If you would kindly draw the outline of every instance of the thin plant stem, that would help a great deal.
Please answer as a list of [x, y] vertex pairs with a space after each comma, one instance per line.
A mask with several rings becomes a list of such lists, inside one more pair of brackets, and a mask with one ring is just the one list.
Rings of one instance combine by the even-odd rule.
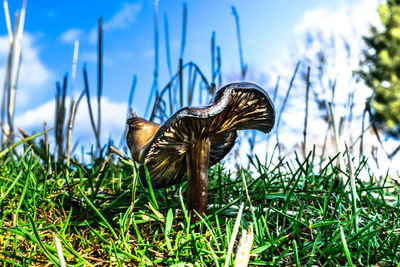
[[[103, 36], [102, 23], [102, 19], [100, 16], [98, 23], [98, 72], [98, 77], [97, 104], [97, 130], [96, 128], [97, 134], [97, 138], [100, 139], [101, 129], [101, 105], [102, 89], [102, 85], [103, 59]], [[98, 140], [97, 143], [97, 148], [100, 152], [100, 140]]]
[[[335, 121], [333, 109], [332, 104], [331, 102], [328, 103], [329, 109], [330, 119], [332, 123], [332, 126], [335, 140], [335, 144], [336, 152], [338, 155], [338, 161], [339, 169], [342, 170], [343, 170], [344, 166], [345, 166], [341, 152], [343, 151], [342, 146], [342, 145], [338, 131], [338, 129], [337, 125]], [[348, 191], [349, 189], [347, 183], [347, 177], [341, 173], [339, 173], [339, 177], [340, 175], [342, 179], [344, 185], [346, 185], [346, 190]]]
[[305, 116], [304, 120], [303, 139], [303, 158], [306, 158], [306, 150], [307, 132], [308, 116], [309, 98], [310, 80], [310, 67], [307, 68], [306, 85], [305, 104]]
[[94, 120], [93, 113], [91, 105], [90, 94], [89, 88], [87, 75], [86, 66], [84, 66], [83, 71], [84, 81], [85, 89], [84, 87], [84, 92], [85, 92], [88, 105], [89, 117], [91, 122], [92, 128], [94, 132], [96, 140], [97, 147], [100, 147], [99, 138], [97, 134], [97, 132]]
[[[154, 47], [155, 53], [154, 62], [153, 83], [145, 110], [144, 117], [147, 117], [148, 110], [149, 110], [152, 99], [155, 92], [158, 91], [158, 75], [159, 55], [159, 42], [158, 21], [158, 0], [154, 0]], [[154, 106], [157, 102], [157, 100], [156, 100]], [[151, 122], [152, 118], [150, 118]]]
[[11, 21], [9, 11], [8, 5], [8, 1], [6, 0], [3, 1], [3, 6], [5, 15], [6, 25], [9, 38], [10, 42], [13, 38], [13, 31], [11, 25]]
[[279, 113], [275, 129], [277, 143], [278, 145], [279, 156], [281, 159], [281, 149], [279, 143], [279, 137], [278, 132], [282, 114], [287, 103], [291, 90], [292, 86], [293, 88], [293, 83], [297, 73], [298, 69], [300, 65], [300, 60], [296, 65], [294, 72], [290, 81], [289, 86], [282, 104], [282, 106]]
[[7, 61], [6, 75], [5, 75], [3, 91], [2, 101], [1, 114], [1, 119], [3, 131], [2, 129], [1, 134], [1, 144], [3, 144], [3, 139], [4, 139], [3, 135], [5, 135], [5, 139], [10, 141], [12, 144], [12, 139], [10, 139], [9, 132], [10, 128], [8, 122], [5, 126], [6, 104], [9, 108], [10, 99], [11, 81], [12, 70], [13, 66], [14, 53], [16, 36], [17, 32], [17, 28], [19, 16], [18, 10], [15, 15], [14, 22], [12, 38], [10, 40], [10, 48]]
[[183, 9], [182, 26], [182, 35], [181, 44], [180, 55], [180, 59], [184, 60], [183, 59], [184, 53], [186, 41], [187, 22], [187, 5], [184, 1], [183, 5]]
[[171, 60], [170, 55], [170, 47], [169, 34], [169, 30], [167, 13], [164, 13], [164, 25], [165, 39], [166, 53], [167, 65], [169, 73], [170, 79], [172, 76]]
[[230, 8], [232, 9], [232, 13], [235, 18], [236, 28], [238, 43], [239, 55], [241, 70], [241, 79], [244, 80], [247, 72], [247, 65], [245, 65], [243, 55], [242, 44], [241, 40], [240, 27], [239, 20], [239, 16], [235, 7], [233, 6]]

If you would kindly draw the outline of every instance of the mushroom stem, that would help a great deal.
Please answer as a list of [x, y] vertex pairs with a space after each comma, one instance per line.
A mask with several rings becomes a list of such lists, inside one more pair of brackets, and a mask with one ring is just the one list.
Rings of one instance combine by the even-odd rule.
[[191, 218], [197, 221], [198, 219], [194, 212], [194, 209], [199, 215], [204, 216], [207, 204], [208, 190], [208, 172], [210, 152], [210, 138], [206, 138], [201, 138], [189, 147], [188, 151], [186, 155], [187, 165], [187, 177], [188, 181], [187, 200], [187, 205]]

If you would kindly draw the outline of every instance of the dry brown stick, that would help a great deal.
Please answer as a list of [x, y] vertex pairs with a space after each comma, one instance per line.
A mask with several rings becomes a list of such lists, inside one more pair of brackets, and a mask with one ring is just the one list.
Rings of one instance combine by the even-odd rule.
[[124, 155], [123, 154], [123, 153], [118, 150], [118, 149], [111, 145], [109, 148], [116, 154], [125, 160], [131, 161], [132, 160]]

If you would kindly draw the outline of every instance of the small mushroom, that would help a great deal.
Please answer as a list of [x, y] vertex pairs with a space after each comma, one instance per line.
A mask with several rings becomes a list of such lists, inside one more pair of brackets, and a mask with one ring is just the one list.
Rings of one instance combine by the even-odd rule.
[[[141, 118], [133, 117], [127, 121], [129, 128], [127, 136], [127, 142], [133, 157], [136, 161], [147, 166], [151, 182], [154, 188], [164, 187], [180, 183], [186, 172], [188, 181], [187, 200], [187, 207], [193, 219], [195, 210], [199, 215], [204, 215], [207, 206], [208, 184], [208, 168], [221, 160], [232, 148], [237, 136], [236, 130], [251, 129], [257, 130], [267, 133], [274, 127], [275, 113], [273, 104], [268, 95], [262, 88], [255, 84], [246, 82], [241, 82], [230, 84], [220, 89], [216, 94], [210, 105], [203, 107], [185, 107], [175, 113], [162, 125], [147, 121]], [[146, 184], [146, 179], [141, 175], [143, 183]]]

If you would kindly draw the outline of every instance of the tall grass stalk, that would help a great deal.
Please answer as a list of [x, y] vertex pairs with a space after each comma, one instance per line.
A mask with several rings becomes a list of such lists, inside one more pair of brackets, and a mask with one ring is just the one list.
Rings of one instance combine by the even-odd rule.
[[96, 143], [97, 143], [97, 150], [100, 151], [101, 147], [100, 147], [101, 125], [101, 102], [102, 92], [103, 70], [103, 37], [102, 22], [102, 18], [100, 17], [98, 21], [98, 69], [97, 73], [98, 77], [97, 90], [97, 125], [96, 132], [97, 132], [96, 136], [98, 140]]
[[[16, 94], [17, 86], [19, 75], [21, 64], [21, 50], [23, 35], [24, 25], [25, 21], [26, 7], [26, 0], [24, 0], [22, 4], [20, 15], [18, 21], [18, 25], [16, 38], [13, 38], [14, 46], [14, 56], [12, 66], [13, 70], [12, 71], [12, 87], [11, 91], [8, 96], [9, 97], [8, 106], [8, 123], [9, 133], [13, 132], [14, 126], [13, 127]], [[11, 135], [11, 140], [13, 139], [13, 135]]]
[[239, 16], [235, 7], [233, 6], [231, 7], [232, 13], [235, 19], [236, 29], [238, 44], [239, 55], [241, 71], [241, 79], [244, 80], [246, 76], [247, 72], [247, 64], [245, 64], [243, 56], [243, 53], [242, 44], [240, 31]]
[[[10, 47], [7, 62], [6, 72], [4, 80], [3, 92], [2, 96], [1, 117], [2, 128], [1, 135], [1, 144], [3, 148], [4, 138], [12, 144], [12, 138], [10, 135], [10, 131], [9, 111], [8, 106], [9, 108], [11, 90], [12, 72], [14, 62], [14, 57], [15, 43], [17, 32], [17, 28], [19, 17], [19, 12], [17, 11], [15, 15], [13, 28], [12, 35], [9, 34]], [[5, 2], [4, 6], [6, 18], [6, 21], [10, 21], [9, 16], [7, 19], [7, 15], [9, 15], [8, 8], [8, 4]], [[7, 123], [5, 123], [5, 116], [7, 112]]]
[[309, 103], [309, 98], [310, 80], [310, 68], [309, 65], [307, 69], [306, 80], [306, 84], [305, 103], [305, 116], [304, 120], [303, 137], [302, 150], [303, 154], [303, 158], [306, 158], [307, 140], [307, 129], [308, 121], [309, 113], [308, 115]]
[[278, 147], [279, 155], [280, 159], [282, 157], [281, 154], [281, 150], [280, 146], [279, 137], [278, 133], [282, 115], [285, 107], [289, 98], [290, 93], [293, 86], [293, 83], [294, 81], [300, 65], [300, 60], [296, 65], [294, 72], [289, 83], [288, 89], [285, 96], [281, 107], [279, 111], [279, 113], [277, 117], [277, 120], [275, 128], [276, 139]]
[[[343, 146], [343, 144], [341, 140], [338, 132], [338, 128], [335, 119], [332, 104], [331, 102], [328, 103], [330, 118], [334, 135], [335, 144], [336, 152], [338, 155], [338, 161], [339, 169], [341, 169], [345, 166], [342, 154], [342, 151], [344, 151]], [[338, 173], [339, 177], [341, 177], [343, 184], [346, 186], [346, 190], [349, 191], [349, 185], [346, 183], [348, 182], [347, 177], [342, 173]]]
[[[154, 58], [154, 62], [153, 81], [152, 85], [146, 106], [144, 116], [147, 117], [149, 111], [150, 105], [152, 102], [153, 96], [154, 94], [158, 94], [158, 88], [159, 56], [159, 41], [158, 20], [158, 0], [154, 0], [153, 4], [154, 22], [154, 52], [155, 50]], [[157, 102], [157, 99], [154, 101]]]

